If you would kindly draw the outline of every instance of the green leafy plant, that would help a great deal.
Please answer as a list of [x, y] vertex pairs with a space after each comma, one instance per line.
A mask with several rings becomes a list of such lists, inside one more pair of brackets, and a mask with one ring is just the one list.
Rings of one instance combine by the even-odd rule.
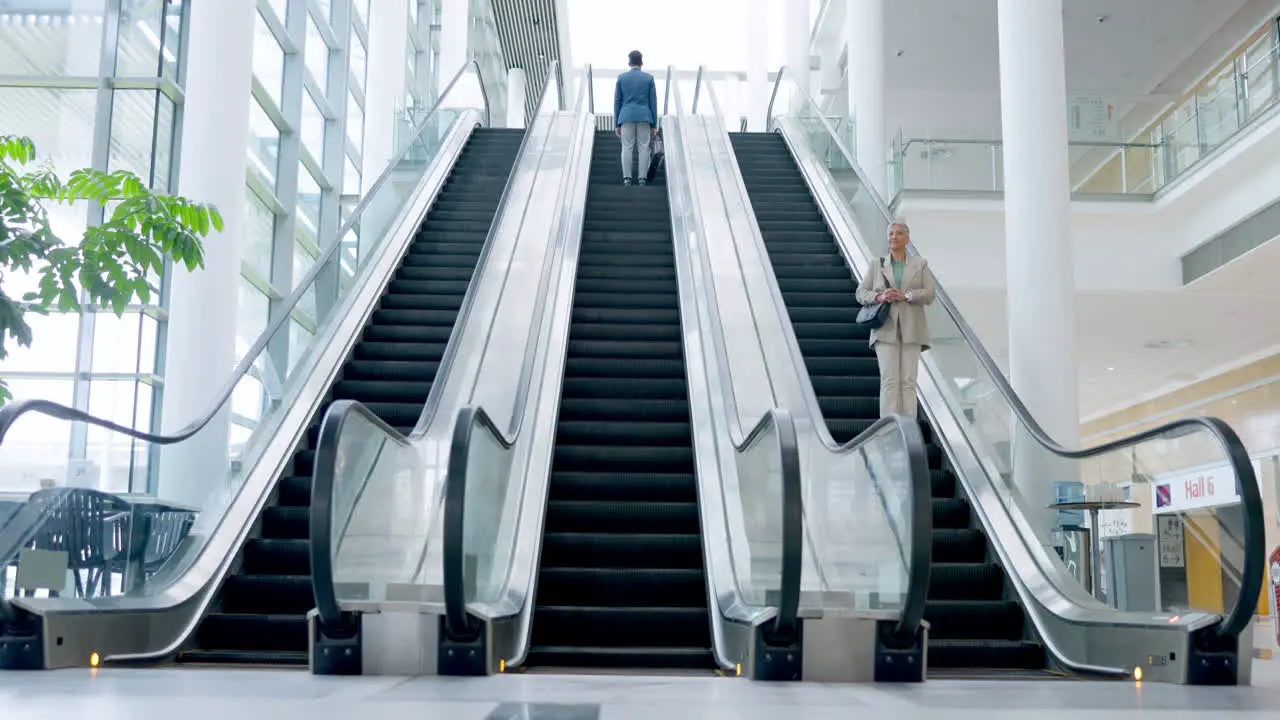
[[[203, 238], [223, 227], [217, 208], [181, 197], [152, 192], [140, 178], [126, 171], [106, 172], [89, 169], [75, 170], [63, 181], [49, 162], [38, 162], [36, 146], [29, 138], [0, 135], [0, 362], [8, 356], [10, 340], [25, 348], [33, 342], [32, 330], [25, 317], [27, 313], [82, 312], [84, 307], [108, 309], [119, 317], [132, 302], [148, 303], [158, 290], [151, 281], [163, 271], [167, 259], [191, 272], [203, 265]], [[50, 225], [47, 207], [74, 203], [84, 201], [106, 208], [102, 223], [87, 228], [79, 244], [69, 245], [56, 235]], [[37, 289], [16, 299], [9, 295], [6, 279], [16, 273], [34, 274], [38, 280]], [[0, 380], [0, 404], [13, 396]]]

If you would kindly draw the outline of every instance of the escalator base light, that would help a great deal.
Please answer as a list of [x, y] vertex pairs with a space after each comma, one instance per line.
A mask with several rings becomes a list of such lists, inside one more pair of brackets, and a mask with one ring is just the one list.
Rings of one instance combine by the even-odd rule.
[[1136, 681], [1141, 682], [1143, 677], [1143, 673], [1142, 668], [1139, 666], [1134, 668], [1133, 676]]
[[742, 666], [739, 662], [737, 665], [736, 663], [736, 675], [741, 677], [742, 673]]
[[96, 652], [92, 652], [89, 658], [89, 664], [91, 668], [97, 668], [100, 664], [100, 655]]
[[506, 664], [505, 663], [505, 659], [503, 658], [504, 659], [500, 659], [499, 668], [499, 673], [505, 673]]

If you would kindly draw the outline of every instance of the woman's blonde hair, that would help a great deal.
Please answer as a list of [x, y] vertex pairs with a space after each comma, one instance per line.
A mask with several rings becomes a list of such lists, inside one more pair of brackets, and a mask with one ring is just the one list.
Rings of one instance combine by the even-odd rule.
[[889, 228], [900, 227], [906, 235], [910, 236], [911, 232], [909, 227], [906, 222], [899, 221], [895, 221], [890, 223]]

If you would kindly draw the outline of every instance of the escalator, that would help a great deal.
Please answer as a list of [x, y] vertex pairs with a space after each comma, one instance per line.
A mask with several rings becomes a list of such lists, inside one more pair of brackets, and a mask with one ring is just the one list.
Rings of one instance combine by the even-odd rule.
[[[832, 437], [837, 443], [845, 443], [870, 426], [879, 415], [879, 374], [875, 353], [868, 345], [868, 331], [856, 326], [856, 282], [781, 135], [774, 133], [730, 133], [732, 146], [808, 372]], [[1046, 668], [1046, 649], [1030, 635], [1026, 616], [994, 555], [929, 425], [921, 418], [932, 478], [933, 536], [932, 565], [925, 619], [931, 624], [928, 651], [930, 673], [935, 676], [947, 670], [1038, 670]]]
[[619, 165], [620, 141], [612, 132], [601, 132], [595, 139], [542, 545], [528, 667], [662, 669], [713, 669], [709, 618], [669, 205], [662, 172], [650, 187], [623, 187]]
[[[326, 400], [357, 400], [391, 426], [405, 435], [414, 428], [426, 402], [520, 146], [523, 130], [474, 129], [440, 193]], [[178, 655], [179, 662], [306, 666], [308, 662], [308, 633], [306, 614], [315, 606], [309, 566], [309, 515], [315, 445], [328, 402], [322, 404], [286, 475], [280, 479], [274, 499], [261, 512], [258, 531], [245, 543], [238, 561], [217, 594], [209, 614], [201, 620], [189, 647]]]

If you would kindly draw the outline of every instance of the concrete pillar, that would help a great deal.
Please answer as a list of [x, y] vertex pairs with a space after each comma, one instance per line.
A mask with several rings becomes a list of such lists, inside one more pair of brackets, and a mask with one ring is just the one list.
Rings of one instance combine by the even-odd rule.
[[[1062, 0], [998, 0], [998, 23], [1003, 141], [1010, 373], [1012, 384], [1038, 422], [1057, 441], [1072, 448], [1078, 442], [1079, 419], [1074, 269], [1070, 239], [1070, 190]], [[1073, 462], [1058, 462], [1023, 433], [1014, 437], [1014, 475], [1037, 533], [1047, 542], [1052, 520], [1050, 511], [1039, 510], [1054, 501], [1054, 484], [1078, 480]]]
[[525, 102], [527, 83], [527, 75], [525, 70], [521, 68], [509, 68], [507, 75], [507, 87], [505, 128], [526, 128], [525, 107]]
[[887, 197], [888, 161], [888, 134], [885, 117], [885, 0], [846, 0], [844, 33], [848, 47], [850, 113], [855, 122], [855, 151], [858, 163], [877, 192], [883, 197]]
[[[209, 408], [236, 364], [237, 302], [240, 279], [240, 248], [245, 230], [244, 211], [253, 45], [255, 0], [223, 0], [217, 3], [203, 2], [191, 4], [178, 188], [182, 195], [217, 205], [224, 222], [224, 230], [205, 239], [205, 267], [194, 272], [174, 268], [170, 288], [161, 431], [170, 434], [202, 416]], [[164, 499], [200, 507], [225, 488], [228, 471], [229, 405], [192, 440], [162, 449], [158, 493]]]
[[397, 125], [398, 115], [406, 107], [408, 48], [408, 0], [380, 0], [370, 5], [369, 16], [368, 68], [366, 86], [364, 149], [362, 163], [363, 188], [368, 189], [396, 155]]
[[[748, 129], [752, 132], [762, 132], [768, 129], [765, 125], [769, 98], [772, 87], [768, 81], [768, 73], [778, 69], [768, 67], [769, 30], [768, 5], [767, 0], [748, 0], [748, 32], [747, 43], [748, 65], [747, 73], [748, 117]], [[692, 102], [692, 97], [685, 98], [686, 103]]]

